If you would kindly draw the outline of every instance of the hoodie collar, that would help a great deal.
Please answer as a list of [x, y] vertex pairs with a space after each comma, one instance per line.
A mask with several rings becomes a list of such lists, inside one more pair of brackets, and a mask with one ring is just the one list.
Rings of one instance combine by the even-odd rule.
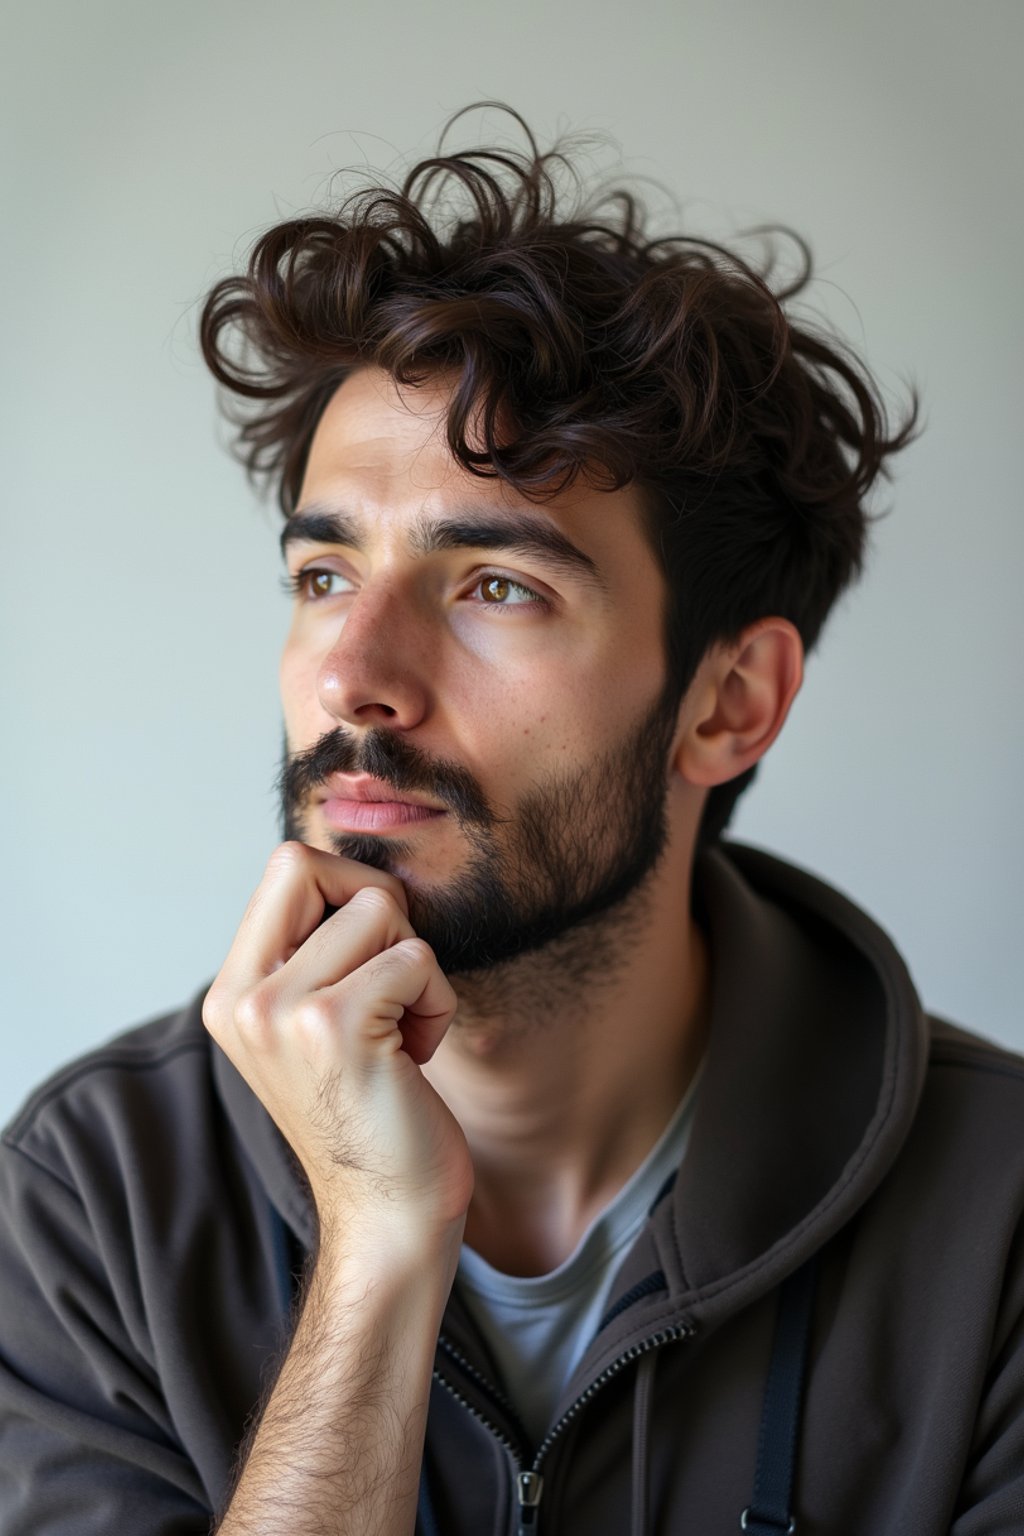
[[778, 1283], [849, 1220], [885, 1176], [909, 1131], [923, 1085], [928, 1045], [927, 1023], [905, 965], [883, 930], [844, 897], [809, 874], [753, 848], [729, 843], [700, 856], [695, 875], [695, 914], [706, 927], [711, 957], [712, 1016], [707, 1064], [688, 1153], [656, 1228], [657, 1246], [670, 1294], [709, 1301], [741, 1287], [752, 1296]]

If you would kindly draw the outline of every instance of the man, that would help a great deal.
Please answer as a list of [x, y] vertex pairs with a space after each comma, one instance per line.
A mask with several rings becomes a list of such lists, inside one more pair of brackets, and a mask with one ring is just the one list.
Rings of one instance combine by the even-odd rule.
[[2, 1345], [4, 1532], [183, 1532], [477, 1536], [483, 1532], [1005, 1532], [1024, 1529], [1023, 1068], [999, 1050], [924, 1016], [896, 950], [869, 918], [806, 873], [719, 840], [734, 802], [786, 721], [809, 645], [862, 559], [866, 493], [913, 427], [890, 428], [869, 376], [839, 346], [790, 322], [764, 280], [729, 252], [695, 241], [650, 242], [634, 202], [561, 208], [556, 170], [531, 144], [529, 156], [484, 151], [424, 162], [398, 191], [370, 188], [329, 216], [279, 225], [258, 243], [246, 275], [217, 285], [203, 310], [203, 351], [221, 383], [248, 402], [239, 423], [248, 464], [277, 481], [294, 618], [283, 656], [285, 844], [275, 853], [206, 998], [89, 1056], [42, 1088], [6, 1134]]

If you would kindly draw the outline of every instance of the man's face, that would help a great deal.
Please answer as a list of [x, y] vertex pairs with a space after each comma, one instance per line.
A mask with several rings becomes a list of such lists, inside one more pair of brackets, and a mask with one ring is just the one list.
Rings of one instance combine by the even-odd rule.
[[350, 377], [334, 396], [314, 436], [299, 506], [283, 535], [296, 607], [280, 670], [287, 739], [282, 791], [286, 835], [389, 869], [405, 882], [413, 924], [448, 972], [470, 972], [535, 948], [629, 895], [648, 876], [665, 844], [669, 749], [678, 711], [664, 690], [663, 579], [644, 535], [635, 491], [606, 493], [579, 486], [542, 505], [524, 501], [494, 480], [473, 476], [454, 463], [443, 439], [444, 386], [432, 383], [400, 397], [386, 374], [368, 369]]

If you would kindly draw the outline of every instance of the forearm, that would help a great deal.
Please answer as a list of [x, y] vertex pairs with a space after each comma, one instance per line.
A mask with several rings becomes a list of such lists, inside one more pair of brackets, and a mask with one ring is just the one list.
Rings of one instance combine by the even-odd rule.
[[457, 1261], [459, 1233], [439, 1253], [418, 1255], [416, 1264], [376, 1254], [372, 1271], [364, 1264], [336, 1262], [329, 1250], [320, 1252], [289, 1352], [249, 1443], [230, 1505], [216, 1531], [224, 1536], [388, 1536], [411, 1536], [415, 1524], [418, 1487], [435, 1344]]
[[274, 855], [203, 1008], [206, 1026], [271, 1115], [304, 1169], [321, 1225], [318, 1255], [291, 1347], [243, 1454], [236, 1490], [216, 1531], [229, 1536], [412, 1536], [435, 1345], [458, 1257], [473, 1182], [472, 1164], [462, 1128], [420, 1070], [448, 1030], [458, 1000], [428, 948], [409, 925], [405, 893], [393, 877], [300, 845], [286, 844]]

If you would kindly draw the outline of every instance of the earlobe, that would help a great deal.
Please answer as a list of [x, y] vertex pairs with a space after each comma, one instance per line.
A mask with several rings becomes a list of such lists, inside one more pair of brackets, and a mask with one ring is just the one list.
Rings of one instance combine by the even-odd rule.
[[725, 782], [748, 769], [764, 755], [781, 730], [803, 678], [803, 643], [794, 625], [784, 618], [765, 618], [746, 628], [734, 643], [713, 648], [705, 657], [683, 703], [675, 765], [682, 777], [693, 785], [710, 786]]

